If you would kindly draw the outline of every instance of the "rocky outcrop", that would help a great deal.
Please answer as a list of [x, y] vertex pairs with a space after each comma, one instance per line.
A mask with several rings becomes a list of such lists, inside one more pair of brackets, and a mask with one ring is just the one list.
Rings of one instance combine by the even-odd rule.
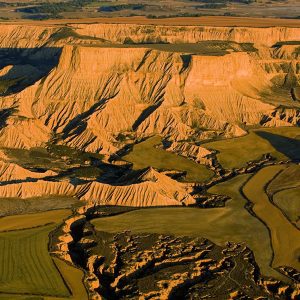
[[56, 175], [56, 173], [52, 171], [49, 170], [43, 173], [35, 172], [33, 172], [22, 167], [16, 164], [2, 161], [0, 161], [0, 181], [5, 182], [20, 180], [33, 179], [40, 179], [48, 176], [52, 176]]
[[69, 248], [72, 243], [74, 243], [74, 238], [72, 234], [72, 229], [79, 225], [83, 225], [86, 219], [85, 215], [74, 215], [63, 221], [65, 222], [60, 226], [59, 231], [58, 238], [57, 236], [58, 241], [55, 243], [55, 247], [53, 253], [60, 257], [62, 259], [72, 263], [72, 259], [70, 255], [70, 250]]
[[82, 187], [83, 194], [80, 199], [99, 205], [107, 205], [130, 206], [140, 207], [151, 206], [169, 206], [188, 205], [195, 204], [195, 199], [189, 194], [185, 185], [174, 180], [165, 175], [161, 174], [150, 167], [138, 179], [139, 183], [121, 186], [111, 185], [101, 183], [93, 182]]
[[271, 46], [280, 41], [292, 41], [299, 40], [299, 32], [298, 28], [282, 28], [278, 27], [260, 28], [236, 27], [221, 27], [199, 26], [164, 26], [124, 24], [80, 24], [72, 26], [78, 34], [101, 38], [113, 42], [123, 43], [129, 39], [136, 43], [157, 43], [161, 42], [174, 43], [196, 43], [202, 41], [212, 40], [233, 41], [240, 43], [256, 43]]

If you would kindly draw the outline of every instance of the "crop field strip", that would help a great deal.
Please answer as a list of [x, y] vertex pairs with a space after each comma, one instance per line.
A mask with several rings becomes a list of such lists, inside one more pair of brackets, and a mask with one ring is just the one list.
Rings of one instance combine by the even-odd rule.
[[300, 200], [299, 202], [300, 196], [300, 187], [294, 187], [277, 192], [273, 197], [273, 201], [276, 206], [280, 208], [282, 212], [286, 215], [290, 222], [296, 226], [300, 229]]
[[24, 294], [43, 295], [64, 297], [68, 297], [70, 294], [54, 264], [51, 257], [48, 252], [48, 234], [54, 228], [54, 224], [41, 227], [30, 229], [0, 233], [1, 262], [0, 281], [1, 282], [0, 289], [0, 293], [8, 293], [12, 292], [16, 294]]
[[53, 258], [53, 260], [55, 264], [59, 270], [62, 276], [70, 289], [71, 289], [72, 295], [70, 299], [86, 300], [88, 299], [88, 295], [85, 287], [83, 283], [83, 279], [84, 275], [82, 270], [76, 268], [57, 258]]
[[261, 170], [253, 176], [250, 179], [243, 188], [243, 193], [253, 205], [251, 209], [255, 214], [267, 227], [270, 233], [274, 255], [272, 265], [273, 267], [290, 266], [296, 269], [300, 268], [298, 257], [300, 253], [300, 231], [294, 226], [290, 222], [280, 209], [271, 202], [266, 192], [267, 185], [273, 180], [275, 176], [287, 166], [282, 165], [274, 166], [267, 167]]
[[55, 210], [44, 212], [39, 213], [29, 214], [10, 216], [0, 218], [0, 233], [4, 231], [9, 231], [26, 229], [45, 225], [51, 223], [58, 223], [65, 218], [71, 214], [71, 210], [67, 209], [61, 210]]
[[276, 175], [272, 181], [267, 185], [266, 191], [270, 199], [274, 205], [276, 205], [291, 223], [293, 225], [300, 229], [300, 172], [300, 165], [292, 163]]
[[[11, 216], [0, 218], [0, 299], [40, 299], [58, 300], [61, 299], [86, 299], [86, 292], [82, 282], [82, 271], [68, 265], [64, 262], [50, 256], [48, 252], [49, 232], [53, 230], [58, 223], [71, 214], [71, 210], [66, 209], [62, 210], [50, 211], [39, 213]], [[72, 298], [69, 291], [69, 288], [72, 292]], [[40, 295], [43, 295], [42, 299]]]

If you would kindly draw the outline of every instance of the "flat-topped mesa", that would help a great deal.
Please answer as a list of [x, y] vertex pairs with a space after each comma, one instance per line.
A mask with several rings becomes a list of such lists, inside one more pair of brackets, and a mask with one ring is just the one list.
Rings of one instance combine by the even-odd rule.
[[[47, 75], [22, 91], [0, 99], [5, 107], [13, 104], [17, 110], [7, 118], [6, 126], [0, 131], [0, 140], [7, 147], [28, 148], [42, 145], [50, 139], [52, 134], [59, 134], [61, 138], [60, 142], [82, 150], [111, 155], [121, 147], [115, 137], [121, 132], [135, 131], [138, 136], [143, 137], [158, 134], [173, 141], [185, 140], [192, 136], [203, 138], [201, 128], [225, 133], [225, 136], [237, 136], [245, 133], [238, 124], [256, 125], [258, 124], [277, 125], [281, 117], [271, 115], [282, 102], [285, 106], [300, 107], [299, 103], [287, 91], [286, 95], [278, 97], [272, 89], [290, 82], [296, 83], [299, 78], [298, 60], [294, 59], [281, 61], [272, 50], [266, 51], [264, 47], [259, 48], [258, 52], [235, 52], [218, 56], [213, 56], [170, 51], [163, 51], [151, 49], [144, 46], [131, 48], [74, 46], [66, 45], [62, 50], [58, 63]], [[295, 118], [285, 120], [281, 125], [298, 124], [300, 119], [294, 114]], [[32, 139], [27, 138], [27, 132], [35, 125], [38, 130]]]
[[300, 32], [299, 28], [276, 27], [261, 28], [245, 27], [223, 27], [201, 26], [178, 26], [156, 25], [144, 25], [122, 24], [73, 24], [72, 26], [78, 34], [100, 38], [113, 42], [122, 43], [130, 41], [137, 43], [157, 43], [161, 42], [174, 43], [197, 43], [201, 41], [217, 40], [222, 41], [232, 41], [240, 43], [252, 43], [262, 45], [271, 46], [278, 42], [285, 41], [296, 41], [300, 39]]
[[160, 25], [117, 24], [91, 24], [48, 25], [42, 24], [36, 25], [24, 24], [20, 25], [16, 24], [1, 24], [0, 35], [0, 48], [35, 48], [43, 46], [62, 46], [68, 43], [74, 43], [83, 42], [87, 44], [102, 43], [108, 42], [115, 43], [126, 43], [130, 42], [139, 43], [197, 43], [203, 41], [233, 41], [239, 43], [253, 43], [259, 45], [271, 46], [278, 42], [287, 41], [296, 41], [300, 39], [299, 28], [287, 27], [266, 27], [262, 28], [254, 27], [233, 27], [229, 26], [225, 27], [209, 26], [182, 26]]
[[[228, 127], [228, 123], [244, 122], [252, 124], [258, 124], [263, 116], [274, 111], [274, 106], [261, 102], [260, 91], [269, 88], [273, 77], [284, 72], [276, 67], [277, 73], [265, 71], [264, 65], [257, 56], [239, 52], [217, 57], [197, 55], [190, 56], [189, 63], [184, 62], [181, 53], [153, 50], [145, 48], [103, 48], [72, 46], [64, 46], [58, 65], [44, 78], [12, 97], [18, 100], [18, 110], [16, 114], [29, 119], [13, 121], [20, 127], [38, 119], [40, 130], [41, 142], [46, 142], [50, 132], [63, 133], [64, 140], [70, 146], [89, 151], [102, 151], [105, 155], [116, 151], [113, 137], [120, 132], [133, 129], [142, 135], [157, 133], [176, 139], [183, 139], [194, 133], [193, 126], [206, 127], [215, 130], [223, 130]], [[2, 130], [10, 132], [9, 126]], [[6, 146], [17, 147], [21, 146], [10, 144]], [[23, 147], [30, 147], [25, 141]], [[232, 129], [233, 134], [239, 132]], [[36, 141], [32, 146], [39, 145]], [[10, 134], [6, 132], [5, 139]], [[22, 133], [21, 127], [18, 132]]]

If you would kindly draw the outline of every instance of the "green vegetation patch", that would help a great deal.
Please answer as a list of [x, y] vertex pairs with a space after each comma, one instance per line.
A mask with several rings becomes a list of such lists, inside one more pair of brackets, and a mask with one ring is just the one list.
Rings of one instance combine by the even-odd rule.
[[60, 274], [54, 264], [48, 252], [48, 235], [50, 231], [54, 229], [53, 225], [41, 227], [32, 229], [0, 233], [0, 292], [4, 293], [44, 295], [60, 297], [68, 297], [70, 294]]
[[87, 168], [90, 170], [82, 170], [86, 175], [89, 171], [93, 176], [96, 171], [89, 168], [92, 160], [100, 162], [103, 157], [103, 155], [95, 153], [84, 152], [67, 146], [61, 145], [54, 145], [49, 143], [46, 148], [42, 148], [20, 149], [7, 148], [3, 149], [7, 155], [9, 157], [23, 167], [28, 168], [39, 168], [47, 170], [49, 169], [56, 170], [61, 170], [65, 171], [69, 169], [76, 170], [76, 174], [80, 173], [80, 168], [84, 169]]
[[75, 11], [93, 2], [92, 0], [69, 0], [71, 1], [55, 2], [49, 3], [51, 2], [40, 3], [39, 5], [33, 6], [29, 6], [16, 9], [17, 12], [25, 13], [34, 16], [34, 17], [39, 16], [39, 17], [44, 19], [51, 18], [55, 18], [59, 17], [59, 14], [63, 12], [68, 12]]
[[145, 168], [151, 166], [158, 169], [171, 170], [183, 171], [187, 173], [185, 181], [192, 182], [200, 182], [208, 179], [213, 176], [213, 172], [208, 169], [203, 165], [198, 164], [186, 158], [164, 150], [155, 146], [162, 144], [161, 143], [161, 137], [157, 136], [154, 136], [134, 146], [131, 152], [122, 158], [132, 163], [135, 170]]
[[[0, 217], [11, 215], [17, 215], [24, 214], [41, 212], [49, 210], [55, 210], [74, 207], [72, 206], [77, 205], [83, 203], [79, 203], [79, 200], [73, 197], [63, 196], [50, 196], [48, 197], [38, 197], [22, 199], [20, 198], [6, 198], [0, 199]], [[1, 224], [1, 218], [0, 221]]]
[[113, 12], [125, 10], [142, 10], [146, 7], [145, 6], [144, 4], [118, 4], [116, 5], [105, 5], [101, 6], [98, 10], [100, 12]]
[[3, 95], [7, 93], [10, 89], [11, 88], [17, 84], [20, 80], [21, 79], [2, 79], [4, 80], [0, 80], [0, 95]]
[[[136, 43], [128, 37], [124, 42], [124, 44], [114, 45], [110, 45], [108, 46], [121, 48], [122, 47], [139, 48], [143, 47], [156, 50], [169, 52], [173, 52], [193, 54], [201, 55], [216, 56], [222, 56], [230, 53], [231, 52], [256, 52], [257, 50], [252, 43], [239, 43], [228, 41], [201, 41], [197, 43], [178, 43], [174, 44], [164, 43]], [[181, 30], [180, 26], [177, 30]], [[109, 45], [102, 45], [106, 47]], [[181, 28], [184, 30], [184, 27]], [[149, 34], [151, 35], [151, 31]]]
[[235, 138], [216, 141], [203, 144], [204, 147], [208, 149], [213, 149], [218, 151], [217, 157], [222, 166], [226, 168], [236, 168], [245, 166], [247, 162], [260, 159], [263, 154], [269, 153], [278, 160], [300, 159], [300, 128], [296, 127], [282, 127], [280, 128], [273, 128], [252, 130], [245, 136]]
[[0, 218], [0, 231], [9, 231], [18, 230], [35, 227], [41, 226], [52, 223], [58, 224], [64, 219], [71, 215], [71, 210], [67, 209], [60, 210], [55, 210], [44, 212], [31, 214], [17, 215], [9, 216]]
[[300, 229], [300, 187], [296, 187], [298, 188], [293, 188], [281, 191], [277, 193], [273, 196], [273, 201], [282, 211], [287, 217], [290, 221], [291, 223], [295, 225]]
[[285, 169], [276, 176], [268, 186], [267, 189], [268, 194], [271, 196], [278, 192], [282, 190], [300, 186], [300, 165], [294, 164], [292, 164]]
[[84, 275], [83, 271], [57, 258], [53, 258], [55, 264], [59, 270], [68, 286], [71, 290], [72, 291], [72, 295], [71, 299], [75, 299], [86, 300], [88, 299], [88, 295], [85, 287], [83, 283], [83, 279]]
[[[283, 165], [277, 165], [275, 166], [270, 166], [262, 169], [251, 178], [244, 187], [243, 191], [245, 195], [253, 205], [252, 210], [266, 225], [270, 230], [273, 252], [274, 250], [274, 257], [272, 263], [272, 267], [286, 266], [290, 266], [296, 269], [300, 269], [299, 255], [300, 257], [300, 237], [299, 230], [289, 222], [289, 220], [282, 214], [281, 210], [272, 203], [266, 193], [265, 188], [268, 183], [282, 170], [286, 167]], [[251, 231], [254, 232], [257, 234], [257, 231]]]

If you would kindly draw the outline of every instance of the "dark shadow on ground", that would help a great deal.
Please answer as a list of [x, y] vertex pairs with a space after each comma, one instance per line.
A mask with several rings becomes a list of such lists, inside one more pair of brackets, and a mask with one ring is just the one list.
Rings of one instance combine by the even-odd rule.
[[262, 138], [263, 138], [269, 142], [275, 149], [283, 154], [293, 161], [300, 161], [300, 127], [299, 130], [299, 139], [296, 139], [283, 136], [264, 131], [256, 131], [255, 133]]
[[0, 110], [0, 129], [1, 129], [6, 126], [7, 119], [8, 119], [11, 114], [14, 114], [12, 113], [16, 110], [13, 108], [6, 108], [8, 109], [4, 109]]
[[62, 49], [57, 47], [42, 47], [40, 48], [0, 48], [0, 70], [6, 67], [8, 68], [4, 75], [0, 77], [0, 97], [19, 92], [28, 86], [33, 84], [45, 76], [56, 66], [57, 66]]

